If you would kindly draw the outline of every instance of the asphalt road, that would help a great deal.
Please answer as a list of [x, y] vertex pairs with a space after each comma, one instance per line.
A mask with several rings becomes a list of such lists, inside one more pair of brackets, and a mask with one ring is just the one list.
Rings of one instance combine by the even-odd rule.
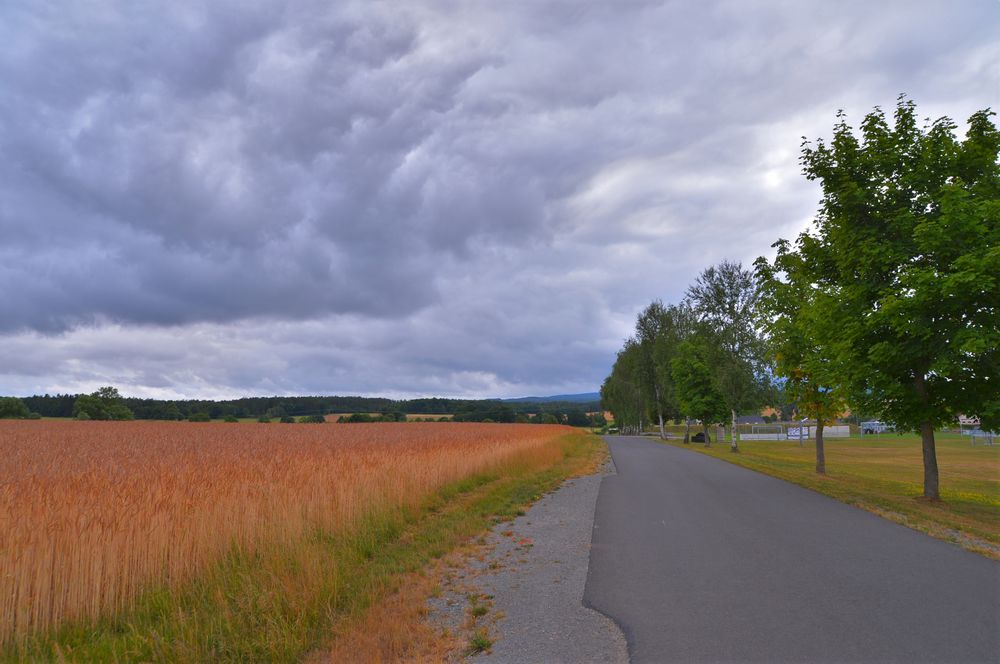
[[1000, 662], [1000, 564], [800, 487], [709, 457], [637, 437], [606, 437], [618, 472], [602, 480], [596, 509], [590, 561], [584, 603], [612, 618], [624, 630], [632, 662]]

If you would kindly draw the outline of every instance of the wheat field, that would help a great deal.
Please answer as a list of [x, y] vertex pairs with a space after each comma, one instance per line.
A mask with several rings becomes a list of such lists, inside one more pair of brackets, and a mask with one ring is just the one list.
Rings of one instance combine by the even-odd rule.
[[58, 626], [65, 621], [93, 618], [126, 609], [145, 589], [184, 582], [237, 545], [246, 550], [303, 536], [316, 527], [335, 534], [378, 510], [414, 505], [447, 483], [509, 464], [555, 458], [561, 453], [553, 442], [570, 430], [564, 426], [437, 423], [325, 425], [213, 424], [146, 422], [0, 421], [0, 643]]

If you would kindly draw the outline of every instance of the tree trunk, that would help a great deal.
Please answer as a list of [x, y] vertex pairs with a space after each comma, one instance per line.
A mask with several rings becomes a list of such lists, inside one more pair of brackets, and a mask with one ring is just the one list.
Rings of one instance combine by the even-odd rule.
[[732, 419], [732, 423], [731, 427], [732, 431], [731, 452], [739, 452], [737, 436], [737, 418], [736, 411], [732, 409], [731, 413]]
[[[926, 420], [920, 423], [924, 469], [924, 498], [936, 501], [940, 499], [939, 492], [939, 475], [936, 454], [933, 422]], [[925, 372], [919, 371], [914, 380], [914, 388], [917, 395], [926, 408], [929, 401], [926, 389], [925, 378]]]
[[823, 433], [824, 424], [822, 417], [817, 417], [816, 436], [816, 472], [819, 474], [825, 474], [825, 457]]
[[664, 420], [663, 418], [661, 402], [659, 386], [656, 384], [655, 389], [656, 407], [659, 426], [660, 439], [665, 439]]
[[709, 431], [709, 427], [708, 423], [703, 421], [703, 433], [706, 447], [711, 447], [711, 440]]
[[924, 470], [924, 498], [936, 501], [940, 499], [939, 492], [939, 475], [936, 454], [934, 431], [932, 421], [923, 421], [920, 426], [922, 443]]
[[689, 418], [685, 417], [685, 433], [683, 443], [688, 445], [690, 442], [690, 422]]

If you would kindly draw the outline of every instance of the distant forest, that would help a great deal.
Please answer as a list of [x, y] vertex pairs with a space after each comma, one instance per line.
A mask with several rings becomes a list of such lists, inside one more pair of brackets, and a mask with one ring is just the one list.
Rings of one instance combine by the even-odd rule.
[[[487, 419], [499, 422], [515, 422], [519, 415], [554, 414], [560, 422], [579, 414], [600, 411], [600, 402], [529, 402], [505, 403], [498, 400], [471, 400], [432, 398], [404, 400], [351, 396], [274, 396], [270, 397], [252, 397], [222, 401], [200, 400], [170, 400], [123, 398], [122, 402], [131, 410], [136, 419], [161, 420], [184, 420], [197, 413], [207, 413], [213, 420], [230, 416], [240, 418], [258, 418], [264, 416], [274, 418], [316, 415], [363, 413], [391, 413], [441, 415], [452, 415], [457, 421], [480, 421]], [[44, 417], [73, 417], [74, 404], [80, 395], [60, 394], [25, 397], [21, 399], [29, 410]]]

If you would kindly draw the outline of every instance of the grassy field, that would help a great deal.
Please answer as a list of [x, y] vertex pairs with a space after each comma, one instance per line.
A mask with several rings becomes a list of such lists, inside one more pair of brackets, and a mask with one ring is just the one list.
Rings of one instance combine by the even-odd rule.
[[941, 502], [922, 501], [923, 467], [920, 440], [916, 435], [884, 434], [878, 437], [827, 439], [825, 445], [827, 475], [815, 474], [815, 447], [809, 440], [802, 446], [793, 441], [741, 441], [739, 454], [730, 453], [728, 443], [715, 443], [708, 449], [699, 444], [684, 445], [676, 440], [668, 444], [693, 450], [784, 479], [880, 514], [888, 518], [1000, 560], [1000, 445], [972, 447], [968, 438], [953, 434], [938, 433], [937, 448], [941, 482]]
[[233, 427], [221, 424], [76, 422], [5, 422], [0, 425], [0, 473], [5, 479], [0, 507], [0, 625], [5, 643], [2, 659], [141, 660], [205, 661], [210, 660], [292, 661], [324, 641], [333, 624], [377, 599], [392, 583], [393, 575], [417, 568], [533, 496], [593, 450], [594, 443], [565, 427], [407, 424], [295, 427]]

